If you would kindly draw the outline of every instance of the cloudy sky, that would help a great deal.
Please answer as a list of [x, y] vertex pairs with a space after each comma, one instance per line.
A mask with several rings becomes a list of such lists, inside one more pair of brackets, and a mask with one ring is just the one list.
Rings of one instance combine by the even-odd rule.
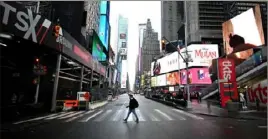
[[150, 18], [151, 20], [153, 29], [159, 33], [159, 38], [160, 40], [161, 28], [161, 2], [159, 1], [111, 1], [110, 12], [111, 37], [111, 44], [114, 49], [116, 46], [117, 39], [116, 22], [117, 19], [119, 14], [120, 14], [125, 17], [128, 18], [129, 22], [128, 37], [128, 70], [130, 81], [130, 86], [132, 89], [135, 79], [135, 68], [136, 58], [138, 53], [138, 49], [139, 45], [138, 40], [139, 35], [138, 32], [138, 24], [142, 23], [146, 23], [147, 19]]

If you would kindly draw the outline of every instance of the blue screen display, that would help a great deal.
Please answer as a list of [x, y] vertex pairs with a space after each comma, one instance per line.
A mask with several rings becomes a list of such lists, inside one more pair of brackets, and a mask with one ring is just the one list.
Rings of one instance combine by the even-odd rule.
[[107, 24], [109, 25], [107, 21], [107, 16], [105, 15], [101, 15], [100, 17], [99, 32], [99, 37], [101, 41], [106, 49], [107, 51], [108, 49], [108, 35], [110, 34], [106, 34], [110, 32], [106, 30], [110, 29], [108, 27], [107, 29]]
[[105, 14], [106, 16], [107, 12], [107, 1], [101, 1], [100, 6], [100, 14]]

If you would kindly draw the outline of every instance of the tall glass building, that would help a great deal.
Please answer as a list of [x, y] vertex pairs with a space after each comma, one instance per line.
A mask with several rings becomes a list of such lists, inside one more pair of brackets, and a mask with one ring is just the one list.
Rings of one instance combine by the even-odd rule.
[[[117, 78], [121, 85], [121, 88], [126, 88], [121, 84], [125, 84], [125, 83], [127, 79], [122, 79], [127, 77], [125, 76], [120, 76], [122, 75], [126, 75], [127, 69], [127, 65], [122, 65], [122, 61], [125, 60], [127, 60], [127, 55], [128, 37], [128, 19], [123, 17], [124, 16], [119, 15], [118, 20], [118, 28], [117, 45], [117, 52], [116, 56], [117, 60], [116, 59], [117, 63], [118, 75], [119, 77]], [[125, 63], [124, 61], [123, 63]], [[122, 73], [123, 72], [125, 73]]]

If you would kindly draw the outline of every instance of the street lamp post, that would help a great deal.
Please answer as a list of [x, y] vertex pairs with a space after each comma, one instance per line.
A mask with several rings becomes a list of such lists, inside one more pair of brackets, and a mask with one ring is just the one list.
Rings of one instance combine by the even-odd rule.
[[190, 96], [190, 92], [189, 79], [189, 72], [188, 68], [189, 64], [189, 60], [188, 49], [187, 50], [188, 44], [187, 46], [188, 40], [188, 23], [187, 8], [187, 1], [185, 0], [184, 3], [184, 12], [185, 16], [184, 14], [185, 22], [184, 20], [185, 30], [185, 42], [186, 58], [186, 70], [187, 74], [186, 72], [187, 80], [186, 86], [187, 92], [187, 108], [191, 108]]

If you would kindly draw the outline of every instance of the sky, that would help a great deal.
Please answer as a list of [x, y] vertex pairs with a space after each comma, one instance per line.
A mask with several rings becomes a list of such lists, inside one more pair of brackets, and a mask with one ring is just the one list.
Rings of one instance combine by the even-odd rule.
[[133, 87], [135, 80], [135, 70], [137, 55], [138, 55], [139, 39], [138, 24], [142, 23], [146, 23], [147, 19], [149, 18], [151, 19], [152, 27], [157, 33], [158, 31], [158, 39], [160, 39], [161, 29], [161, 1], [111, 1], [110, 10], [110, 16], [111, 34], [111, 38], [110, 43], [112, 46], [113, 50], [115, 50], [117, 39], [117, 33], [116, 29], [117, 29], [116, 21], [119, 15], [119, 14], [126, 18], [129, 20], [128, 37], [128, 70], [130, 86], [130, 87], [132, 91]]

